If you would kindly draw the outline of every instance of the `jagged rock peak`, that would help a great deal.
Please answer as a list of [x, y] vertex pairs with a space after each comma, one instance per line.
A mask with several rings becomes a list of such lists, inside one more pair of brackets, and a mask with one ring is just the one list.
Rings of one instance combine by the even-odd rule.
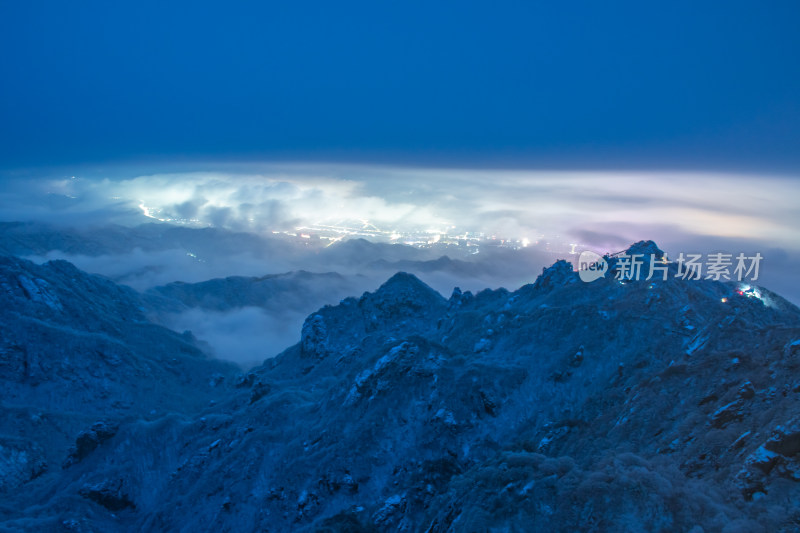
[[575, 282], [577, 278], [571, 263], [563, 259], [559, 259], [551, 266], [543, 269], [542, 273], [537, 279], [534, 284], [534, 289], [555, 287], [570, 284]]
[[653, 240], [643, 240], [632, 244], [624, 253], [629, 255], [640, 254], [646, 257], [654, 255], [656, 259], [660, 259], [663, 257], [664, 253]]
[[444, 301], [444, 299], [439, 293], [412, 274], [405, 272], [398, 272], [378, 288], [375, 294], [376, 296], [387, 297], [396, 294], [406, 294], [410, 293], [417, 295]]

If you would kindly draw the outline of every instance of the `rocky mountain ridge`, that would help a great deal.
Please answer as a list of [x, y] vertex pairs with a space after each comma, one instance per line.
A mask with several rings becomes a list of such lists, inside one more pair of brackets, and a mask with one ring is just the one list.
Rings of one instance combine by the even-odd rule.
[[[7, 331], [25, 330], [15, 321], [58, 320], [60, 304], [69, 316], [83, 311], [86, 332], [159, 343], [170, 355], [186, 349], [187, 369], [173, 376], [192, 389], [184, 403], [153, 397], [160, 409], [121, 413], [103, 403], [71, 427], [73, 440], [48, 441], [53, 424], [36, 422], [38, 389], [61, 376], [61, 366], [44, 375], [42, 384], [29, 384], [24, 370], [4, 373], [4, 380], [22, 391], [13, 412], [31, 422], [5, 422], [1, 465], [5, 503], [0, 510], [0, 531], [40, 530], [391, 531], [795, 531], [800, 525], [797, 502], [800, 497], [800, 310], [777, 295], [732, 283], [675, 279], [619, 282], [611, 277], [583, 284], [567, 262], [558, 262], [520, 290], [455, 291], [447, 300], [411, 274], [397, 273], [377, 290], [321, 309], [306, 318], [300, 343], [239, 377], [199, 354], [187, 338], [142, 322], [143, 315], [130, 309], [143, 296], [55, 263], [40, 267], [8, 258], [2, 266], [16, 318], [3, 318]], [[111, 377], [84, 371], [77, 383], [63, 388], [64, 397], [97, 398], [92, 390]], [[78, 282], [101, 292], [73, 306], [65, 290]], [[95, 347], [67, 344], [72, 360], [84, 360]], [[128, 374], [132, 391], [147, 385], [152, 376]], [[34, 342], [33, 335], [5, 343], [7, 353]], [[123, 356], [122, 368], [140, 355], [136, 348]], [[41, 350], [41, 358], [50, 362], [67, 357]], [[160, 351], [152, 356], [167, 368], [170, 356]], [[57, 346], [61, 340], [42, 337], [41, 345]], [[47, 455], [20, 452], [51, 447]], [[123, 391], [109, 387], [109, 402]], [[83, 307], [104, 311], [95, 317]], [[656, 245], [638, 242], [634, 250]]]

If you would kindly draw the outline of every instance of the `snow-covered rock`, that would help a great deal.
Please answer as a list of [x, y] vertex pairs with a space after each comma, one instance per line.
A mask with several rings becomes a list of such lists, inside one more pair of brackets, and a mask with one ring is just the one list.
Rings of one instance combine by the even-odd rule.
[[[313, 312], [304, 323], [301, 342], [236, 379], [231, 369], [206, 359], [190, 337], [157, 327], [146, 319], [147, 297], [61, 264], [33, 265], [13, 258], [0, 263], [4, 306], [0, 364], [5, 420], [0, 428], [14, 439], [0, 440], [1, 529], [82, 527], [87, 530], [344, 531], [396, 530], [419, 531], [717, 531], [759, 522], [768, 531], [790, 531], [800, 498], [797, 371], [800, 353], [789, 349], [800, 336], [800, 311], [786, 302], [773, 306], [734, 292], [728, 284], [704, 280], [620, 284], [611, 278], [583, 284], [565, 262], [546, 269], [537, 282], [515, 291], [455, 292], [448, 301], [411, 274], [396, 274], [377, 290]], [[62, 309], [28, 297], [18, 275], [41, 281]], [[62, 464], [70, 454], [81, 457], [67, 468], [41, 466]], [[107, 419], [112, 432], [94, 424]], [[653, 251], [646, 242], [633, 251]]]

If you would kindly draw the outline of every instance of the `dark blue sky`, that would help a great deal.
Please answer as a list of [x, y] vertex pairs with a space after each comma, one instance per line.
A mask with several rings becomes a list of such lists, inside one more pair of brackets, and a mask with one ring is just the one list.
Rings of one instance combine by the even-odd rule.
[[398, 162], [428, 164], [551, 167], [627, 167], [797, 170], [800, 161], [800, 2], [399, 2], [251, 2], [49, 2], [0, 0], [0, 168], [132, 160], [221, 159], [294, 159]]

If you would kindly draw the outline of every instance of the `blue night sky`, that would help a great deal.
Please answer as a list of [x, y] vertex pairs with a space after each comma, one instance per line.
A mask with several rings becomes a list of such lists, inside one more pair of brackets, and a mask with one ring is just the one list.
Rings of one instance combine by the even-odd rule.
[[602, 168], [633, 167], [796, 171], [800, 165], [800, 6], [798, 2], [383, 2], [50, 2], [0, 1], [0, 168], [120, 161], [193, 159], [258, 160], [301, 160], [536, 167]]

